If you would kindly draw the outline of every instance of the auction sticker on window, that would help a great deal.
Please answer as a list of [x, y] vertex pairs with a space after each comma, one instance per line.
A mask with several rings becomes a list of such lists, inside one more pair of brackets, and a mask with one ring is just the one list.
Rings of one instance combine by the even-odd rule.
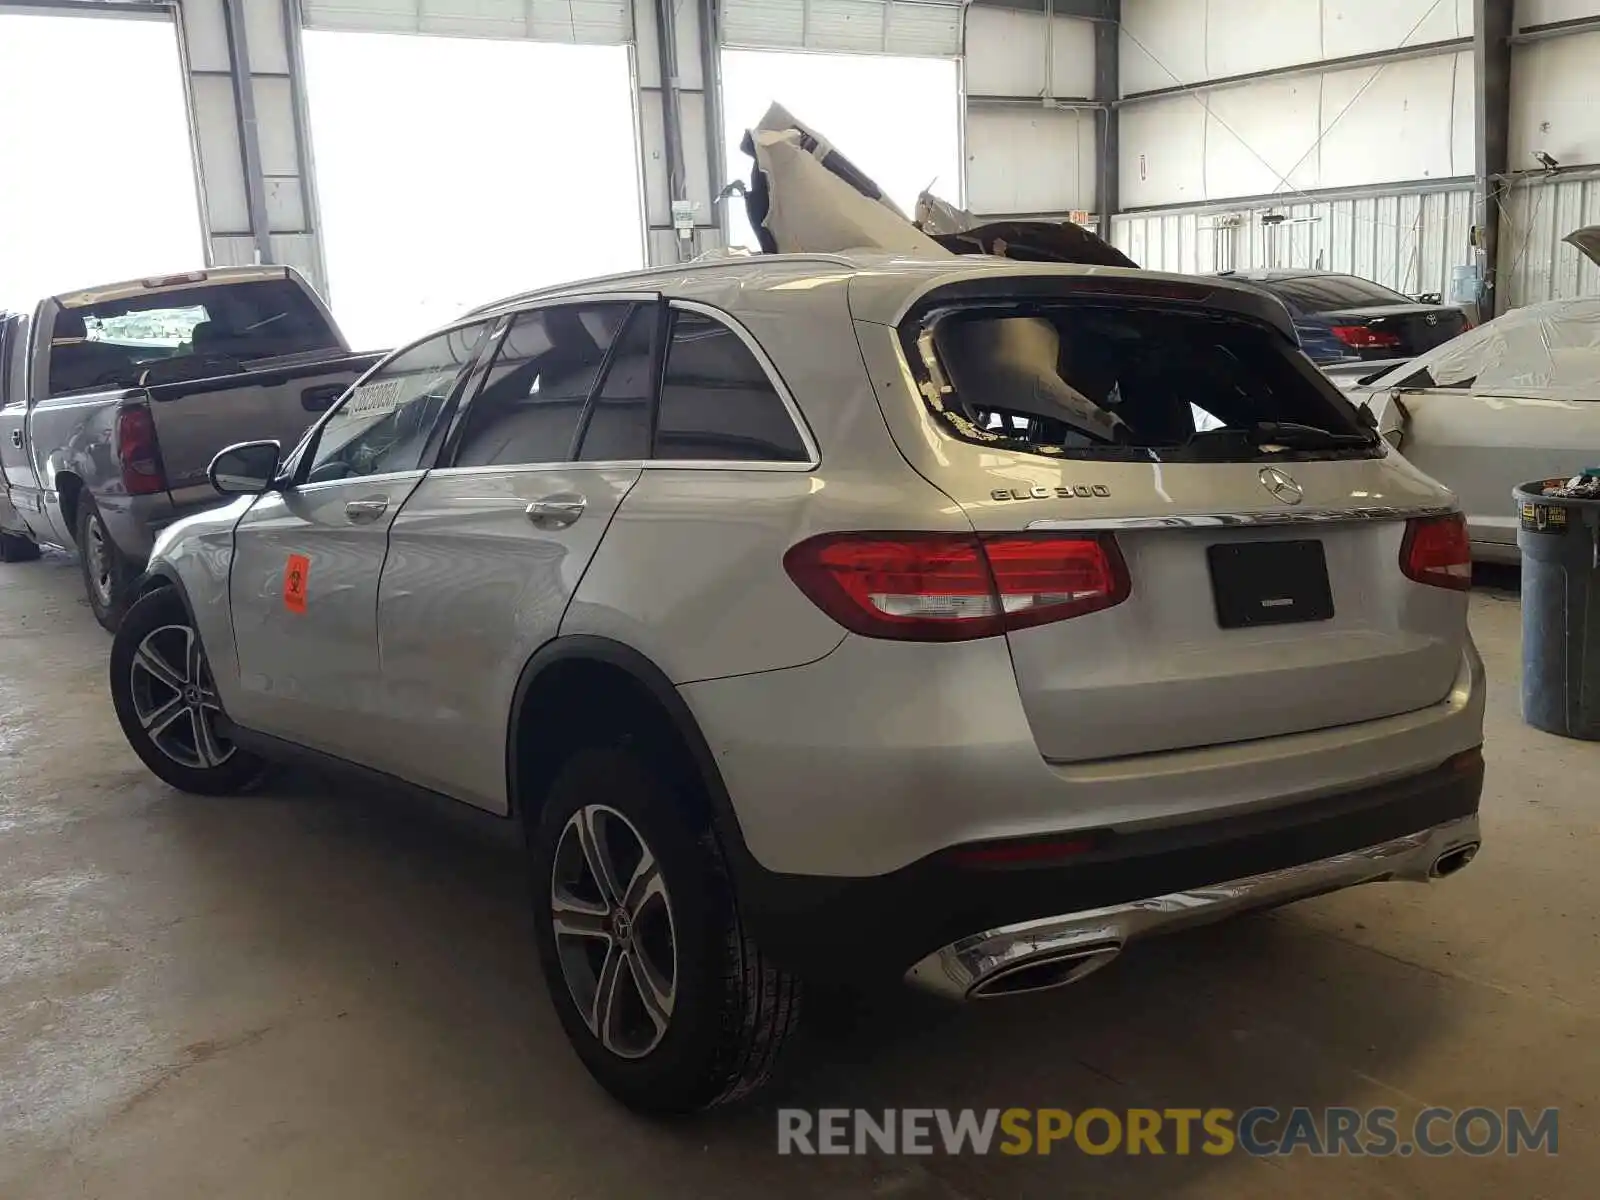
[[348, 403], [341, 409], [339, 415], [350, 418], [376, 417], [385, 415], [396, 410], [403, 379], [396, 378], [363, 385], [356, 388]]
[[283, 598], [285, 607], [292, 612], [304, 614], [306, 607], [310, 563], [307, 555], [293, 554], [288, 557], [284, 575]]

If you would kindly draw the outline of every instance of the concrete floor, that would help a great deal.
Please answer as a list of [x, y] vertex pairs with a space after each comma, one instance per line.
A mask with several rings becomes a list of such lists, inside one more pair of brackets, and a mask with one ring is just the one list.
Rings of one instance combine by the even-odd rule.
[[[1472, 620], [1492, 675], [1484, 854], [1446, 885], [1370, 887], [1148, 945], [1073, 990], [959, 1011], [908, 994], [823, 1003], [784, 1083], [758, 1106], [697, 1120], [655, 1125], [628, 1116], [593, 1087], [564, 1043], [536, 970], [516, 856], [435, 817], [299, 775], [242, 800], [180, 796], [153, 780], [123, 743], [104, 690], [107, 639], [87, 613], [74, 563], [54, 555], [37, 564], [0, 567], [0, 1198], [194, 1198], [625, 1197], [1056, 1197], [1086, 1195], [1543, 1197], [1592, 1195], [1600, 1158], [1600, 872], [1600, 748], [1531, 732], [1518, 720], [1518, 604], [1506, 590], [1475, 593]], [[1406, 1159], [1086, 1158], [1070, 1150], [1043, 1159], [777, 1158], [773, 1106], [1251, 1106], [1561, 1106], [1560, 1157]]]

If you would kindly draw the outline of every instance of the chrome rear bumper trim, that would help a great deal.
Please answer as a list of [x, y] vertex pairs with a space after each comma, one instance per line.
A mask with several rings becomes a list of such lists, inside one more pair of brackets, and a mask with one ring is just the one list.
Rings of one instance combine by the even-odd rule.
[[1055, 531], [1108, 531], [1176, 528], [1219, 528], [1397, 521], [1450, 515], [1460, 510], [1450, 505], [1376, 506], [1341, 508], [1291, 508], [1255, 511], [1152, 516], [1052, 519], [1034, 520], [1027, 525], [1028, 530]]
[[[1451, 821], [1380, 844], [1280, 870], [1112, 906], [1013, 924], [964, 937], [923, 958], [906, 973], [908, 983], [959, 1001], [982, 992], [986, 984], [1028, 965], [1096, 955], [1095, 967], [1106, 964], [1128, 942], [1181, 927], [1211, 922], [1238, 913], [1371, 882], [1390, 880], [1425, 882], [1464, 866], [1481, 840], [1477, 815]], [[1079, 969], [1062, 982], [1073, 982], [1090, 972]], [[1448, 855], [1446, 869], [1436, 873], [1435, 866]]]

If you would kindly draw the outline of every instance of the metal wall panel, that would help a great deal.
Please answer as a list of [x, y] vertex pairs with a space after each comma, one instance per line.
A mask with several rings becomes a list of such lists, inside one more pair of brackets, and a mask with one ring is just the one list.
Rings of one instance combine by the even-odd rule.
[[1500, 265], [1497, 284], [1503, 303], [1515, 306], [1551, 299], [1600, 295], [1600, 269], [1562, 240], [1566, 234], [1586, 225], [1600, 225], [1600, 171], [1547, 178], [1522, 178], [1506, 193], [1500, 233]]
[[721, 11], [722, 45], [740, 49], [798, 49], [954, 58], [961, 52], [961, 5], [923, 0], [724, 0]]
[[[1186, 273], [1272, 268], [1303, 268], [1347, 272], [1368, 278], [1408, 294], [1431, 292], [1448, 293], [1452, 267], [1472, 262], [1469, 239], [1472, 208], [1471, 189], [1458, 189], [1321, 199], [1118, 215], [1113, 218], [1111, 241], [1145, 268]], [[1271, 213], [1285, 219], [1275, 224], [1261, 219]]]
[[983, 216], [1061, 215], [1092, 210], [1096, 205], [1095, 109], [1056, 105], [1056, 99], [1089, 98], [1095, 87], [1095, 26], [1088, 20], [1056, 16], [1047, 23], [1045, 14], [972, 6], [967, 9], [963, 43], [965, 52], [963, 131], [966, 207]]
[[1472, 0], [1276, 0], [1268, 6], [1259, 0], [1122, 0], [1120, 84], [1124, 95], [1357, 54], [1442, 41], [1472, 34]]
[[1534, 168], [1533, 152], [1546, 151], [1563, 165], [1600, 164], [1600, 66], [1600, 32], [1590, 32], [1513, 46], [1511, 89], [1512, 93], [1509, 159], [1512, 171]]
[[1119, 142], [1120, 200], [1127, 207], [1185, 204], [1286, 191], [1359, 187], [1471, 175], [1474, 102], [1471, 53], [1448, 53], [1382, 65], [1265, 79], [1195, 94], [1181, 94], [1131, 103], [1121, 108]]
[[633, 32], [629, 0], [302, 0], [305, 23], [309, 28], [377, 32], [414, 33], [584, 44], [621, 44], [632, 40]]

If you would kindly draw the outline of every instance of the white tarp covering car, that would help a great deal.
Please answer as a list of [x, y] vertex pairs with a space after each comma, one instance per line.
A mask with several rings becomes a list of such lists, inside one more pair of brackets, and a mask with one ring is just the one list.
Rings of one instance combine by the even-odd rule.
[[1359, 401], [1365, 394], [1382, 432], [1411, 462], [1456, 491], [1467, 514], [1475, 556], [1488, 561], [1516, 562], [1516, 517], [1510, 497], [1514, 485], [1533, 479], [1570, 476], [1600, 463], [1600, 297], [1550, 301], [1513, 310], [1393, 370], [1350, 395]]

